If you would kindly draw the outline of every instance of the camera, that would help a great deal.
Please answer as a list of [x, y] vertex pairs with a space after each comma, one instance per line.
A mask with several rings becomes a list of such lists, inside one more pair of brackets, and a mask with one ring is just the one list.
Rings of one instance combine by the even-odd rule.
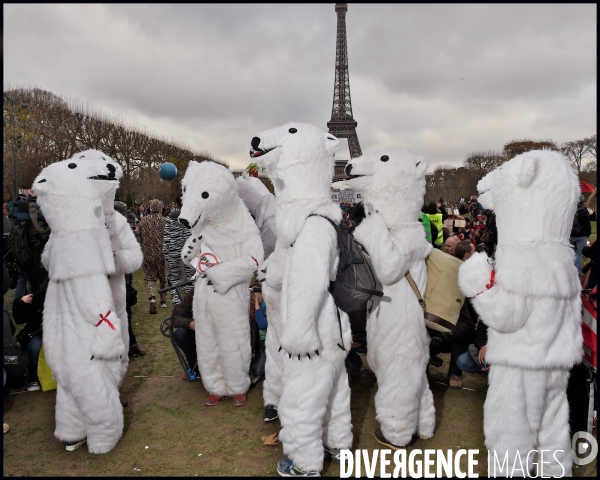
[[256, 286], [254, 287], [250, 287], [251, 292], [262, 293], [262, 287], [260, 286]]

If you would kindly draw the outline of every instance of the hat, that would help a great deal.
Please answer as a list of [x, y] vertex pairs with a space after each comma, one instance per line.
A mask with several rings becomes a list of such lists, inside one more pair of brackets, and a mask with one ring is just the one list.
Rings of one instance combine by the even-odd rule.
[[120, 213], [124, 215], [127, 213], [127, 205], [125, 202], [119, 201], [115, 201], [114, 204], [114, 209]]

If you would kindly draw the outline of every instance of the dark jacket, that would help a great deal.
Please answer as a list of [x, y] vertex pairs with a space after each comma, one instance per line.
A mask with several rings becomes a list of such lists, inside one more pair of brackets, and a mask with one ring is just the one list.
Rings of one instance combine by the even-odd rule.
[[590, 277], [588, 283], [587, 288], [592, 289], [597, 285], [596, 270], [597, 241], [595, 241], [590, 245], [584, 247], [582, 251], [582, 255], [587, 258], [590, 258], [591, 260], [583, 269], [585, 274], [589, 268], [591, 270]]
[[591, 228], [590, 217], [589, 212], [582, 202], [578, 203], [576, 215], [578, 216], [579, 220], [582, 230], [580, 233], [575, 233], [572, 229], [570, 236], [573, 237], [589, 237], [591, 234]]
[[488, 329], [487, 325], [480, 320], [475, 331], [475, 338], [473, 344], [479, 349], [488, 344], [487, 343], [487, 329]]
[[476, 318], [472, 320], [466, 301], [461, 308], [458, 320], [452, 332], [445, 333], [441, 333], [445, 343], [457, 343], [467, 345], [474, 341]]
[[174, 310], [171, 318], [171, 322], [174, 327], [180, 327], [189, 328], [190, 323], [194, 320], [192, 311], [193, 305], [194, 287], [185, 295], [183, 302], [176, 306]]

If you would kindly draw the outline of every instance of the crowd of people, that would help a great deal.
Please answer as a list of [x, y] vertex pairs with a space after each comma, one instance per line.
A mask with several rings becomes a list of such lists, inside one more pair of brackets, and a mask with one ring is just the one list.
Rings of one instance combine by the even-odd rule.
[[[198, 273], [191, 266], [183, 261], [181, 253], [192, 232], [179, 221], [183, 198], [179, 197], [167, 208], [158, 198], [129, 209], [124, 202], [114, 201], [114, 210], [125, 218], [139, 244], [143, 257], [142, 266], [149, 314], [156, 314], [159, 308], [167, 308], [167, 287], [171, 285], [172, 323], [176, 343], [183, 353], [192, 372], [184, 372], [181, 378], [201, 377], [198, 361], [196, 322], [193, 310], [195, 289], [193, 284], [180, 285]], [[49, 282], [48, 273], [40, 259], [50, 234], [42, 217], [24, 229], [28, 257], [25, 261], [16, 254], [16, 219], [4, 203], [4, 250], [14, 254], [4, 261], [4, 294], [10, 288], [16, 289], [11, 314], [15, 323], [24, 326], [14, 339], [15, 329], [5, 303], [5, 346], [17, 340], [30, 361], [25, 382], [28, 391], [40, 391], [37, 368], [43, 337], [43, 322], [44, 304]], [[453, 273], [438, 285], [439, 292], [458, 290], [458, 271], [461, 264], [478, 252], [484, 252], [493, 259], [498, 241], [495, 213], [482, 207], [474, 196], [467, 202], [446, 202], [442, 199], [422, 205], [419, 220], [423, 228], [422, 234], [431, 246], [456, 260], [448, 261], [448, 269]], [[428, 326], [429, 344], [429, 363], [440, 366], [439, 353], [450, 353], [447, 378], [449, 388], [461, 388], [463, 372], [487, 376], [494, 367], [486, 361], [488, 327], [477, 312], [470, 298], [465, 298], [452, 326], [444, 331]], [[269, 355], [265, 343], [269, 326], [269, 314], [259, 281], [252, 284], [248, 313], [248, 328], [251, 332], [252, 360], [247, 369], [251, 383], [256, 385], [265, 375], [265, 364]], [[569, 238], [575, 252], [575, 265], [579, 273], [587, 274], [586, 289], [596, 285], [595, 255], [596, 243], [590, 244], [588, 238], [592, 232], [590, 218], [594, 218], [596, 210], [596, 192], [586, 202], [580, 198]], [[363, 362], [358, 354], [368, 351], [366, 336], [366, 321], [368, 314], [367, 309], [349, 314], [353, 341], [347, 353], [345, 365], [350, 378], [359, 374]], [[129, 346], [129, 356], [141, 356], [147, 354], [138, 344], [131, 326], [131, 307], [137, 303], [137, 293], [132, 283], [132, 272], [125, 275]], [[353, 205], [340, 203], [343, 227], [351, 234], [368, 215], [367, 207], [362, 202]], [[269, 403], [265, 407], [263, 421], [278, 420], [278, 405]], [[210, 394], [204, 405], [214, 406], [222, 400], [221, 396]], [[234, 406], [243, 406], [246, 402], [246, 395], [234, 395]], [[325, 453], [339, 462], [339, 450], [326, 448]], [[155, 290], [157, 281], [164, 292], [157, 294]], [[8, 381], [8, 385], [20, 388], [19, 384]], [[7, 321], [11, 335], [6, 339]], [[80, 445], [75, 446], [67, 444], [67, 451]], [[590, 260], [582, 267], [584, 257]], [[4, 376], [7, 385], [7, 371], [5, 367]], [[579, 421], [575, 414], [571, 421]]]

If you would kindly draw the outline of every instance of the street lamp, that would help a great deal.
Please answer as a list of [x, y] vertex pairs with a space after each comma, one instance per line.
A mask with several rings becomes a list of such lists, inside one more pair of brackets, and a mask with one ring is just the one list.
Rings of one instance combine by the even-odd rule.
[[[10, 96], [5, 94], [5, 98], [10, 102], [11, 106], [12, 133], [13, 149], [14, 176], [14, 186], [15, 190], [14, 193], [15, 199], [19, 195], [18, 181], [17, 154], [17, 144], [18, 138], [16, 134], [15, 127], [15, 106], [17, 102]], [[28, 104], [24, 102], [20, 102], [20, 108], [28, 108]]]

